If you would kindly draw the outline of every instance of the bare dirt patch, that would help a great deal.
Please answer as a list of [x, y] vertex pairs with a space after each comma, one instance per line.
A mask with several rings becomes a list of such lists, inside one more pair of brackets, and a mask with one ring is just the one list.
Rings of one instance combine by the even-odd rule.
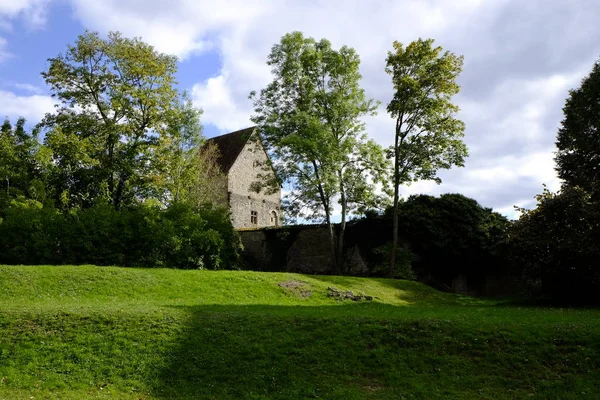
[[306, 285], [306, 283], [301, 281], [295, 280], [288, 280], [290, 281], [281, 282], [277, 285], [284, 288], [293, 289], [297, 289], [302, 287]]
[[312, 292], [307, 288], [308, 284], [304, 282], [296, 280], [291, 280], [287, 281], [278, 283], [278, 286], [284, 288], [287, 292], [293, 293], [302, 297], [307, 298], [311, 296]]

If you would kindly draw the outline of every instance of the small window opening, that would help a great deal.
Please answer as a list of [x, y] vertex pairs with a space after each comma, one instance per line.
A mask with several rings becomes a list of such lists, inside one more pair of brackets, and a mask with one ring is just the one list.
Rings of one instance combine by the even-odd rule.
[[274, 211], [272, 211], [270, 217], [270, 221], [271, 225], [276, 226], [278, 226], [278, 217], [276, 212]]
[[258, 215], [257, 211], [251, 211], [251, 223], [256, 225], [257, 223], [258, 225]]

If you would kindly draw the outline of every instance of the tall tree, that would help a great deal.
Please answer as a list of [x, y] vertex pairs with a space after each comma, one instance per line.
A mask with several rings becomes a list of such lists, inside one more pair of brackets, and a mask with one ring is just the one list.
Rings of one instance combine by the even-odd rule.
[[448, 169], [453, 165], [464, 166], [464, 158], [468, 155], [467, 146], [461, 141], [464, 134], [464, 123], [455, 117], [459, 109], [452, 101], [452, 96], [458, 93], [460, 88], [455, 81], [462, 69], [463, 58], [447, 51], [442, 54], [442, 48], [433, 46], [434, 39], [418, 39], [405, 47], [396, 40], [393, 44], [393, 51], [388, 52], [385, 71], [391, 76], [394, 89], [394, 96], [387, 106], [387, 111], [395, 121], [394, 143], [390, 150], [390, 155], [393, 160], [393, 241], [391, 253], [389, 275], [394, 276], [398, 238], [398, 207], [400, 186], [418, 180], [433, 180], [440, 183], [441, 179], [437, 175], [438, 169]]
[[523, 213], [511, 229], [508, 242], [513, 264], [520, 266], [525, 280], [533, 291], [553, 302], [576, 304], [600, 304], [600, 271], [597, 261], [600, 255], [600, 60], [593, 65], [590, 75], [583, 79], [580, 87], [571, 91], [563, 109], [564, 118], [557, 134], [556, 170], [563, 181], [562, 188], [555, 194], [546, 189], [537, 197], [537, 205], [533, 210], [518, 209]]
[[582, 82], [580, 87], [571, 91], [563, 109], [564, 118], [558, 132], [556, 144], [558, 149], [555, 159], [558, 174], [569, 186], [578, 186], [593, 194], [593, 198], [597, 200], [600, 193], [600, 60], [594, 64], [591, 72]]
[[[122, 34], [111, 32], [105, 40], [96, 33], [86, 32], [77, 39], [74, 45], [68, 46], [66, 53], [50, 59], [48, 71], [41, 73], [54, 96], [60, 100], [60, 105], [54, 113], [46, 115], [42, 125], [50, 129], [45, 140], [53, 150], [56, 165], [63, 165], [68, 168], [58, 171], [61, 178], [56, 180], [65, 186], [60, 194], [68, 202], [91, 204], [99, 198], [106, 197], [117, 209], [123, 204], [144, 196], [152, 189], [151, 177], [156, 175], [157, 159], [160, 147], [171, 142], [165, 138], [180, 131], [168, 128], [181, 116], [180, 95], [175, 87], [176, 57], [156, 52], [151, 46], [138, 39], [123, 38]], [[76, 189], [77, 193], [69, 192]]]
[[[290, 214], [315, 220], [323, 217], [329, 228], [331, 245], [332, 271], [339, 272], [342, 266], [343, 243], [347, 217], [352, 210], [373, 199], [373, 187], [371, 178], [377, 180], [385, 162], [381, 149], [372, 141], [367, 140], [361, 117], [375, 114], [376, 104], [365, 96], [364, 90], [360, 88], [359, 57], [354, 49], [344, 46], [337, 50], [333, 49], [330, 42], [325, 39], [318, 41], [304, 37], [301, 32], [293, 32], [282, 37], [280, 42], [272, 47], [267, 64], [272, 67], [273, 81], [257, 95], [254, 91], [250, 96], [254, 103], [255, 115], [251, 118], [259, 127], [264, 142], [272, 157], [273, 164], [280, 178], [292, 186], [286, 202]], [[341, 222], [337, 240], [332, 222], [332, 213], [336, 200], [341, 207]]]

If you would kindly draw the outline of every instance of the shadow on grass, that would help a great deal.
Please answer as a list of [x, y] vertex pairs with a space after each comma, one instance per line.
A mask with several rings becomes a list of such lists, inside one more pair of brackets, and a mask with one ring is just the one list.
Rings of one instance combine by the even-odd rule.
[[561, 364], [565, 354], [553, 353], [551, 341], [539, 338], [552, 334], [555, 341], [557, 332], [536, 332], [527, 324], [507, 328], [504, 322], [513, 319], [513, 315], [500, 309], [501, 318], [486, 320], [475, 307], [465, 307], [472, 310], [454, 316], [446, 309], [399, 307], [377, 304], [348, 304], [341, 306], [201, 306], [175, 307], [188, 315], [188, 323], [159, 375], [153, 396], [160, 399], [278, 399], [309, 398], [344, 399], [393, 399], [411, 396], [420, 398], [503, 398], [507, 390], [513, 390], [509, 397], [533, 393], [541, 387], [530, 382], [540, 379], [551, 393], [566, 394], [572, 389], [568, 380], [551, 382], [555, 373], [570, 374], [577, 380], [596, 368], [590, 354], [600, 354], [600, 348], [587, 338], [574, 337], [572, 332], [558, 333], [569, 358], [581, 363], [567, 370]]
[[[417, 348], [423, 337], [428, 335], [418, 322], [389, 322], [384, 318], [397, 307], [371, 304], [349, 304], [341, 306], [298, 307], [262, 306], [209, 306], [181, 307], [189, 316], [189, 322], [183, 333], [179, 347], [170, 357], [169, 367], [160, 373], [159, 384], [152, 395], [161, 399], [198, 399], [203, 398], [230, 399], [287, 399], [298, 398], [373, 399], [392, 398], [392, 375], [396, 374], [398, 357], [411, 348]], [[407, 335], [400, 333], [405, 328]]]

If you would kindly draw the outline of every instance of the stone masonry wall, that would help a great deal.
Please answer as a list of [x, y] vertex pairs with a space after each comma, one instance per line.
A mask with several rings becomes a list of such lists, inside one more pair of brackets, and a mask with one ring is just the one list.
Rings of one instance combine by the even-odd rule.
[[[268, 201], [257, 196], [233, 194], [230, 194], [230, 208], [233, 226], [237, 229], [242, 228], [247, 228], [273, 226], [281, 225], [278, 219], [277, 223], [271, 221], [271, 215], [274, 210], [278, 217], [280, 216], [280, 205], [278, 202]], [[257, 223], [253, 225], [251, 218], [251, 211], [257, 212]]]
[[[303, 273], [323, 274], [328, 273], [331, 265], [330, 239], [328, 229], [321, 225], [305, 225], [281, 228], [270, 228], [239, 231], [244, 248], [243, 256], [250, 269], [261, 271], [279, 271]], [[351, 245], [346, 252], [344, 273], [355, 275], [368, 275], [368, 269], [360, 254], [357, 247]]]
[[[277, 226], [281, 224], [282, 217], [281, 212], [281, 194], [280, 190], [273, 194], [257, 193], [251, 189], [252, 183], [256, 182], [258, 173], [265, 173], [265, 166], [268, 160], [266, 154], [261, 146], [250, 139], [232, 166], [228, 175], [228, 190], [232, 221], [234, 228], [249, 228], [256, 227]], [[251, 217], [253, 211], [256, 212], [257, 221], [253, 224]]]

